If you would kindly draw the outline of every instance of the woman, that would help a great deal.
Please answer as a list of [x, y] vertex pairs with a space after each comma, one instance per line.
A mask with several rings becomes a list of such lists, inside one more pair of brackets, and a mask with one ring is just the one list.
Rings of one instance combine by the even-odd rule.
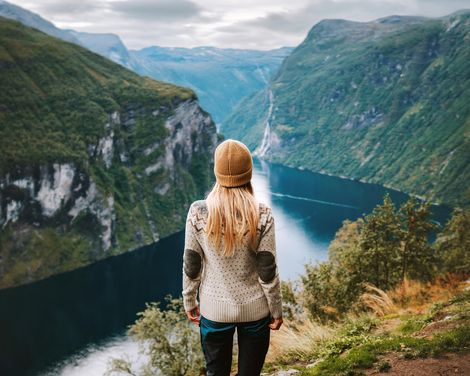
[[[259, 376], [269, 347], [270, 329], [278, 330], [282, 324], [282, 305], [275, 244], [274, 221], [271, 210], [267, 205], [257, 202], [251, 185], [252, 167], [252, 157], [247, 147], [239, 141], [228, 139], [215, 148], [214, 169], [216, 183], [206, 199], [193, 202], [187, 216], [183, 262], [183, 301], [188, 318], [200, 327], [201, 344], [206, 363], [207, 375], [224, 376], [231, 374], [233, 335], [236, 327], [239, 348], [238, 363], [238, 376]], [[199, 307], [196, 297], [199, 291]]]

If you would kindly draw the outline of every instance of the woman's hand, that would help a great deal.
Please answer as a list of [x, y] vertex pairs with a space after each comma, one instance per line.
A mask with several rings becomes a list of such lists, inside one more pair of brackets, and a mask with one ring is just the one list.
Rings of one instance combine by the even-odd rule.
[[281, 316], [280, 318], [274, 319], [276, 318], [272, 318], [270, 323], [269, 325], [270, 329], [275, 330], [279, 330], [283, 322], [283, 320]]
[[196, 306], [193, 310], [189, 311], [186, 311], [186, 313], [190, 321], [194, 323], [199, 326], [200, 318], [200, 312], [198, 306]]

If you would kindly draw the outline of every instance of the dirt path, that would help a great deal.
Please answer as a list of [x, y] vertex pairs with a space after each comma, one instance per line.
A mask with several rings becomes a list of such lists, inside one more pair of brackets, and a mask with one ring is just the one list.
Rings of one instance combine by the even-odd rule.
[[381, 372], [377, 370], [367, 370], [365, 375], [380, 375], [413, 376], [433, 376], [462, 375], [470, 375], [470, 353], [464, 354], [447, 354], [444, 356], [437, 358], [431, 358], [407, 360], [402, 358], [396, 353], [390, 353], [380, 359], [389, 363], [391, 367], [387, 372]]

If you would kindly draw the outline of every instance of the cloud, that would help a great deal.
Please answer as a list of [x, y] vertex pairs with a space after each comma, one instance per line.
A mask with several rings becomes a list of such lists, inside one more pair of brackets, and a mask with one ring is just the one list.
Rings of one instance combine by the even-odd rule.
[[36, 2], [33, 7], [27, 9], [34, 9], [39, 11], [42, 13], [49, 15], [49, 17], [54, 16], [66, 16], [67, 18], [71, 16], [77, 16], [92, 13], [97, 11], [101, 11], [106, 4], [104, 2], [96, 0], [82, 0], [78, 1], [74, 0], [63, 0], [59, 1], [55, 0], [43, 0], [39, 2]]
[[183, 47], [191, 47], [205, 45], [230, 48], [270, 49], [285, 46], [296, 46], [304, 39], [310, 29], [319, 21], [326, 18], [339, 18], [360, 21], [368, 21], [394, 14], [432, 16], [442, 16], [464, 8], [470, 8], [470, 0], [271, 0], [26, 0], [9, 0], [38, 14], [64, 28], [74, 28], [80, 31], [118, 34], [129, 49], [137, 49], [153, 45]]
[[135, 19], [150, 21], [158, 21], [168, 23], [179, 21], [185, 21], [205, 17], [205, 9], [193, 1], [187, 0], [134, 0], [132, 1], [115, 1], [110, 3], [110, 9], [121, 14], [123, 16]]

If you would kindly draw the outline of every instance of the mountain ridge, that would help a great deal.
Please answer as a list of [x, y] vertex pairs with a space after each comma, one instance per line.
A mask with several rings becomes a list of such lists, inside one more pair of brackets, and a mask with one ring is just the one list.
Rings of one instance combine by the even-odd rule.
[[[469, 39], [470, 12], [458, 12], [458, 15], [420, 20], [408, 19], [403, 23], [342, 23], [343, 27], [333, 31], [335, 22], [329, 21], [314, 25], [302, 43], [286, 58], [266, 90], [259, 91], [243, 101], [223, 124], [221, 131], [229, 137], [242, 139], [255, 152], [276, 163], [381, 184], [434, 201], [454, 205], [468, 205], [467, 190], [470, 179], [469, 140], [469, 110], [465, 104], [470, 95], [470, 50], [464, 41]], [[264, 147], [260, 147], [269, 143], [270, 151]], [[270, 105], [274, 108], [268, 117]]]

